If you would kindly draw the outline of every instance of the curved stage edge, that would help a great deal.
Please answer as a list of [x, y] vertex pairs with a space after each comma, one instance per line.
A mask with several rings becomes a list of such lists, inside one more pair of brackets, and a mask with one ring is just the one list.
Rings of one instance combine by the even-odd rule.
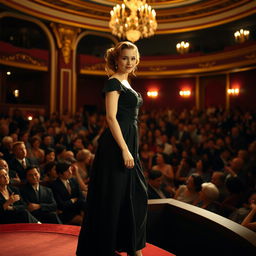
[[[47, 256], [51, 255], [58, 256], [75, 256], [75, 252], [77, 243], [77, 238], [81, 227], [76, 226], [55, 224], [2, 224], [0, 227], [0, 244], [1, 248], [0, 255], [21, 256]], [[143, 249], [143, 256], [176, 256], [168, 252], [151, 244], [147, 243], [146, 248]], [[126, 256], [126, 253], [121, 253], [122, 256]]]

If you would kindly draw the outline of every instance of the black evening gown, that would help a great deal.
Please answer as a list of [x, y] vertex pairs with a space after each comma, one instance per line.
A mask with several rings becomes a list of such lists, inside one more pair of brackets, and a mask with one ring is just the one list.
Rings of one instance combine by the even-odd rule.
[[77, 251], [77, 256], [114, 256], [116, 251], [122, 251], [134, 256], [136, 251], [145, 247], [146, 239], [147, 192], [147, 189], [138, 154], [138, 132], [137, 121], [139, 108], [142, 103], [142, 99], [140, 95], [122, 85], [118, 79], [114, 78], [108, 80], [105, 84], [103, 91], [105, 93], [112, 91], [119, 91], [120, 93], [118, 104], [117, 117], [123, 136], [135, 162], [134, 168], [128, 170], [124, 165], [121, 150], [113, 137], [109, 128], [104, 131], [99, 140], [98, 146], [93, 165], [87, 198], [88, 208], [80, 233], [78, 242]]

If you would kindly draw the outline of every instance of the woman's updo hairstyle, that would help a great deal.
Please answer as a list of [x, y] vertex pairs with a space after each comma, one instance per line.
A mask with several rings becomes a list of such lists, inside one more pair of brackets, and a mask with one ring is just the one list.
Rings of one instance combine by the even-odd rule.
[[[106, 51], [105, 58], [106, 64], [105, 69], [108, 75], [109, 75], [116, 72], [118, 67], [117, 66], [117, 61], [120, 55], [122, 50], [127, 49], [134, 49], [136, 52], [136, 66], [139, 64], [140, 58], [139, 52], [137, 46], [134, 44], [128, 41], [122, 41], [124, 42], [120, 42], [114, 47], [110, 48]], [[134, 76], [134, 74], [136, 67], [132, 72]]]

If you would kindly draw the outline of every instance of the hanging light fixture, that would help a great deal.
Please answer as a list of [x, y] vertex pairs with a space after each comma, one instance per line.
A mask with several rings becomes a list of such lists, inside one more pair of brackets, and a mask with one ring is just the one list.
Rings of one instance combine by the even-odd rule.
[[183, 54], [188, 52], [189, 50], [190, 45], [189, 42], [185, 42], [183, 41], [181, 42], [176, 44], [176, 49], [178, 53]]
[[122, 39], [126, 38], [133, 43], [141, 38], [146, 38], [154, 35], [157, 27], [156, 14], [155, 10], [150, 7], [146, 2], [146, 0], [124, 0], [122, 5], [116, 5], [110, 13], [111, 17], [109, 24], [113, 34], [117, 36]]
[[238, 43], [242, 43], [248, 40], [249, 38], [250, 31], [249, 30], [239, 29], [241, 30], [237, 31], [234, 33], [235, 39]]

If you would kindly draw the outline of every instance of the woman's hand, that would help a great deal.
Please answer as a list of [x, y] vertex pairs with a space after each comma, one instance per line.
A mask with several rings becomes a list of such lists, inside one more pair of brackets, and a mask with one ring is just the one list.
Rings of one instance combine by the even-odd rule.
[[128, 149], [122, 151], [122, 155], [124, 160], [125, 167], [130, 169], [134, 167], [134, 160], [132, 155]]
[[17, 201], [21, 200], [20, 199], [20, 198], [19, 194], [16, 194], [12, 193], [7, 201], [9, 205], [11, 205]]

